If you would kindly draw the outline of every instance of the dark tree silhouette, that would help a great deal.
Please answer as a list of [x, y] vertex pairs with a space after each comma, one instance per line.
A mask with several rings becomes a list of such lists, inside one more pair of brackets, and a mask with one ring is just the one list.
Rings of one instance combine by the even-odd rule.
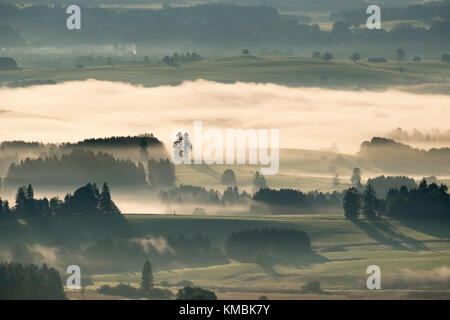
[[154, 284], [152, 269], [152, 267], [149, 261], [147, 259], [144, 264], [141, 276], [140, 290], [142, 294], [142, 295], [147, 296], [147, 297], [151, 295]]
[[105, 183], [104, 183], [102, 188], [102, 192], [100, 194], [98, 206], [99, 210], [102, 214], [109, 215], [116, 215], [120, 214], [120, 212], [116, 205], [114, 203], [111, 198], [110, 190], [107, 184]]
[[257, 171], [254, 176], [253, 181], [253, 185], [256, 190], [258, 190], [262, 188], [267, 188], [266, 178]]
[[65, 296], [59, 272], [52, 268], [50, 268], [45, 264], [41, 267], [31, 264], [24, 265], [19, 263], [2, 263], [0, 266], [0, 300], [60, 300], [65, 299]]
[[407, 187], [403, 186], [399, 188], [394, 188], [389, 191], [387, 197], [385, 214], [392, 217], [399, 218], [441, 219], [450, 219], [450, 197], [447, 186], [442, 184], [439, 186], [435, 183], [427, 184], [426, 180], [423, 180], [417, 188], [408, 189]]
[[40, 199], [34, 199], [34, 195], [32, 186], [24, 187], [20, 187], [16, 195], [16, 204], [12, 212], [7, 201], [3, 202], [0, 200], [1, 212], [7, 213], [12, 217], [16, 215], [35, 216], [58, 215], [119, 215], [120, 211], [112, 200], [108, 186], [105, 182], [101, 194], [95, 184], [89, 183], [85, 186], [77, 189], [73, 195], [67, 194], [63, 201], [56, 197], [51, 198], [50, 201], [46, 198]]
[[0, 70], [14, 70], [18, 69], [18, 67], [16, 62], [14, 59], [7, 57], [0, 57]]
[[184, 287], [184, 288], [179, 290], [176, 296], [176, 300], [217, 300], [217, 297], [214, 292], [207, 290], [199, 288]]
[[350, 187], [345, 193], [343, 203], [343, 208], [345, 213], [345, 217], [349, 219], [353, 219], [358, 217], [360, 213], [361, 207], [361, 201], [359, 193], [357, 188], [353, 187]]
[[356, 53], [353, 53], [350, 59], [355, 63], [360, 60], [361, 57], [359, 52], [354, 52]]
[[406, 54], [404, 50], [402, 49], [397, 49], [396, 52], [396, 57], [397, 61], [401, 61], [400, 62], [405, 60], [406, 58]]
[[236, 178], [233, 170], [229, 169], [226, 169], [223, 173], [220, 181], [222, 185], [232, 186], [237, 184]]
[[27, 206], [27, 200], [26, 195], [24, 189], [24, 187], [19, 187], [16, 196], [16, 201], [15, 210], [17, 214], [24, 214], [26, 210]]
[[175, 171], [175, 167], [173, 163], [169, 159], [161, 160], [156, 160], [152, 159], [148, 161], [148, 180], [152, 186], [161, 187], [167, 187], [175, 185], [176, 178]]
[[371, 184], [367, 184], [366, 188], [362, 196], [363, 204], [363, 214], [364, 214], [366, 218], [373, 218], [376, 216], [377, 202], [376, 194]]
[[326, 53], [322, 56], [322, 60], [324, 60], [328, 63], [329, 61], [333, 59], [333, 58], [332, 54], [327, 52], [328, 53]]

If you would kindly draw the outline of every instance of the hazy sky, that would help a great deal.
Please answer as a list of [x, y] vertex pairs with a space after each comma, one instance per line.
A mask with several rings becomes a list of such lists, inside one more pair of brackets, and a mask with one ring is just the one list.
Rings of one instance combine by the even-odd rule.
[[443, 95], [422, 95], [397, 91], [374, 92], [360, 91], [337, 91], [309, 88], [292, 88], [271, 84], [252, 84], [246, 83], [224, 84], [200, 80], [173, 87], [169, 86], [145, 88], [122, 83], [90, 80], [81, 82], [68, 82], [63, 84], [12, 89], [0, 88], [0, 140], [17, 140], [53, 142], [76, 141], [86, 138], [119, 135], [132, 135], [150, 132], [168, 144], [172, 132], [180, 127], [191, 130], [194, 120], [203, 120], [204, 129], [213, 128], [280, 128], [281, 147], [316, 149], [326, 148], [335, 143], [340, 152], [356, 152], [361, 142], [377, 135], [382, 135], [398, 127], [411, 132], [415, 128], [425, 133], [437, 129], [444, 131], [450, 129], [450, 97]]

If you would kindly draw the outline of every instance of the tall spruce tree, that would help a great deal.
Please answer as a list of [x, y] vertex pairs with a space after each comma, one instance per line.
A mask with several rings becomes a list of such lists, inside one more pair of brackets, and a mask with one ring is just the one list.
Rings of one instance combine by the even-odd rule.
[[358, 190], [354, 187], [350, 187], [346, 192], [344, 196], [343, 205], [345, 216], [348, 219], [352, 219], [357, 218], [360, 213], [361, 207], [361, 201], [360, 196]]
[[363, 213], [366, 217], [367, 218], [373, 218], [376, 216], [377, 200], [375, 191], [372, 186], [371, 184], [367, 184], [365, 191], [364, 189], [363, 198]]
[[104, 183], [102, 188], [102, 192], [100, 193], [99, 200], [99, 210], [101, 214], [109, 215], [120, 214], [119, 210], [112, 200], [111, 197], [109, 186], [105, 183]]
[[153, 288], [154, 282], [152, 270], [152, 266], [148, 260], [146, 260], [143, 267], [141, 278], [140, 290], [143, 295], [148, 297], [151, 293]]
[[19, 187], [16, 196], [16, 202], [15, 209], [18, 214], [22, 214], [25, 212], [27, 200], [26, 195], [24, 189], [24, 187]]

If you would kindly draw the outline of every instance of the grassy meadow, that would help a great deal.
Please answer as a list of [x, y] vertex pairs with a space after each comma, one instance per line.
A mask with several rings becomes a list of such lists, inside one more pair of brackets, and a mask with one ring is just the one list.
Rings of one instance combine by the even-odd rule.
[[[358, 298], [417, 298], [421, 297], [450, 298], [449, 283], [450, 271], [448, 264], [450, 256], [449, 231], [448, 224], [418, 221], [401, 222], [394, 220], [368, 221], [364, 220], [354, 223], [335, 215], [311, 215], [232, 218], [226, 217], [215, 217], [127, 215], [127, 219], [138, 234], [147, 233], [166, 235], [180, 233], [205, 233], [216, 245], [220, 245], [226, 235], [233, 230], [260, 227], [294, 228], [306, 231], [310, 237], [313, 249], [320, 257], [317, 262], [307, 261], [294, 264], [282, 264], [273, 266], [274, 272], [269, 274], [257, 264], [232, 261], [228, 264], [205, 267], [157, 271], [155, 275], [156, 283], [163, 281], [174, 283], [187, 279], [198, 285], [215, 291], [219, 298], [238, 299], [256, 299], [261, 295], [266, 295], [271, 299], [301, 299], [316, 298], [335, 299]], [[127, 273], [125, 274], [104, 274], [91, 276], [96, 286], [87, 288], [88, 292], [101, 284], [115, 284], [121, 282], [138, 285], [140, 273]], [[365, 272], [367, 267], [373, 264], [380, 266], [382, 273], [382, 290], [375, 292], [366, 290], [365, 282], [368, 276]], [[325, 293], [321, 295], [300, 293], [301, 286], [312, 280], [320, 280]], [[175, 293], [177, 288], [172, 286]]]
[[[380, 298], [427, 298], [450, 299], [450, 270], [448, 266], [450, 255], [449, 223], [416, 220], [402, 221], [387, 219], [372, 221], [361, 219], [356, 222], [347, 221], [340, 215], [326, 215], [322, 214], [306, 215], [235, 217], [218, 216], [212, 217], [185, 216], [179, 215], [125, 215], [126, 220], [97, 217], [51, 217], [34, 219], [4, 220], [0, 225], [1, 243], [20, 241], [44, 245], [63, 243], [69, 248], [78, 245], [94, 235], [115, 238], [141, 237], [146, 235], [165, 236], [182, 234], [190, 236], [200, 233], [209, 237], [213, 245], [221, 247], [224, 239], [229, 233], [236, 230], [267, 227], [300, 229], [308, 233], [316, 258], [300, 259], [296, 262], [273, 264], [271, 273], [254, 263], [245, 263], [231, 260], [226, 264], [198, 267], [154, 270], [155, 285], [160, 286], [164, 280], [171, 284], [169, 289], [176, 293], [178, 281], [188, 280], [199, 286], [215, 291], [219, 298], [238, 299], [256, 299], [263, 294], [272, 299], [305, 299], [314, 298], [325, 299]], [[134, 271], [117, 273], [90, 273], [86, 275], [94, 282], [81, 291], [66, 291], [70, 299], [95, 299], [112, 298], [97, 293], [95, 289], [105, 284], [114, 285], [120, 282], [138, 286], [141, 273]], [[382, 291], [368, 291], [365, 286], [367, 277], [366, 268], [372, 264], [379, 265], [382, 273]], [[306, 282], [320, 280], [324, 294], [301, 293], [300, 289]]]
[[243, 82], [272, 83], [289, 86], [324, 87], [339, 89], [384, 89], [390, 86], [415, 86], [428, 84], [427, 88], [419, 88], [431, 92], [449, 93], [450, 84], [450, 64], [437, 61], [407, 62], [370, 63], [365, 60], [354, 63], [349, 60], [338, 59], [325, 62], [319, 59], [296, 57], [266, 57], [244, 56], [228, 56], [181, 64], [177, 67], [165, 65], [151, 65], [139, 63], [122, 65], [75, 68], [60, 68], [48, 69], [42, 68], [24, 69], [13, 71], [0, 71], [0, 82], [6, 82], [20, 80], [52, 80], [58, 82], [92, 79], [111, 81], [117, 81], [146, 86], [177, 85], [184, 81], [191, 81], [202, 79], [226, 83]]

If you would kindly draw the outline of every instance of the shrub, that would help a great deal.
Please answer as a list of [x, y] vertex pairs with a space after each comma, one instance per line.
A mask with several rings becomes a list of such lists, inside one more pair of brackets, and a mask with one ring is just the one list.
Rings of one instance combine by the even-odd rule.
[[217, 300], [217, 297], [214, 292], [200, 288], [196, 287], [195, 288], [189, 287], [183, 287], [185, 288], [179, 290], [176, 296], [176, 300]]
[[226, 237], [224, 244], [225, 251], [229, 257], [242, 261], [251, 261], [255, 259], [255, 253], [264, 252], [273, 253], [278, 255], [289, 254], [287, 255], [296, 254], [311, 253], [311, 247], [308, 235], [303, 231], [291, 229], [266, 229], [241, 230], [233, 232]]
[[121, 283], [114, 287], [113, 287], [106, 285], [101, 286], [97, 291], [102, 294], [116, 296], [121, 296], [129, 298], [140, 298], [141, 296], [139, 289], [131, 286], [128, 284], [126, 284]]
[[315, 281], [310, 281], [306, 283], [306, 284], [302, 286], [302, 292], [309, 293], [322, 293], [321, 285], [320, 281], [314, 280]]

